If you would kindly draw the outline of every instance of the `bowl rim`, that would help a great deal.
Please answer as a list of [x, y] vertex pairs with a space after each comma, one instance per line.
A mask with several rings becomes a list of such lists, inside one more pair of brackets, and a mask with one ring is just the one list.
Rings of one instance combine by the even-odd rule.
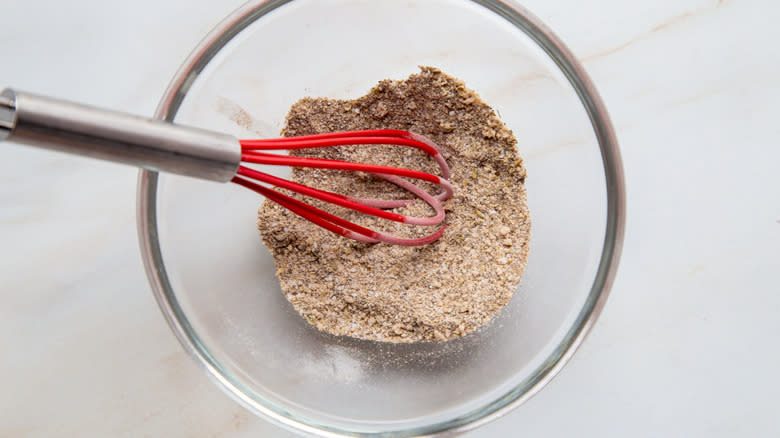
[[[574, 323], [549, 357], [529, 377], [494, 401], [465, 415], [446, 421], [410, 429], [385, 431], [377, 434], [351, 431], [316, 422], [264, 404], [253, 398], [229, 378], [219, 364], [209, 353], [193, 330], [178, 303], [167, 276], [159, 243], [156, 213], [158, 173], [146, 169], [139, 172], [137, 188], [137, 230], [144, 267], [156, 300], [168, 324], [184, 349], [210, 378], [229, 396], [251, 411], [283, 427], [318, 436], [336, 437], [345, 435], [370, 436], [391, 434], [395, 436], [432, 436], [444, 432], [459, 433], [474, 429], [506, 414], [529, 399], [547, 385], [569, 361], [587, 336], [604, 307], [616, 274], [623, 243], [626, 207], [624, 173], [615, 131], [605, 106], [591, 79], [574, 55], [553, 32], [528, 10], [511, 0], [468, 0], [495, 13], [528, 35], [553, 60], [575, 90], [590, 118], [601, 152], [605, 173], [607, 196], [607, 217], [604, 244], [598, 268], [588, 296]], [[173, 120], [193, 82], [213, 58], [230, 40], [259, 18], [294, 0], [249, 0], [230, 14], [200, 41], [181, 66], [166, 89], [153, 116], [161, 120]]]

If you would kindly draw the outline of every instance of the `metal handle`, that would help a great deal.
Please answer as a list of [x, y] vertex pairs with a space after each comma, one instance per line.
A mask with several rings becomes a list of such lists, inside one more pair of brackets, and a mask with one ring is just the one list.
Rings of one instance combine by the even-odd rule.
[[4, 140], [141, 167], [155, 171], [172, 173], [227, 183], [236, 174], [241, 158], [241, 151], [239, 141], [232, 136], [196, 128], [181, 126], [158, 120], [145, 118], [5, 88], [0, 95], [0, 141]]

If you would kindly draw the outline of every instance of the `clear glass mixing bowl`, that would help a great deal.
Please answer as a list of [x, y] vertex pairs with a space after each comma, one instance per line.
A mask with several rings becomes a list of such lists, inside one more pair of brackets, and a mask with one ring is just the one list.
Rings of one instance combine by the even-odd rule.
[[560, 370], [580, 344], [603, 306], [617, 265], [624, 226], [624, 196], [622, 170], [614, 133], [604, 106], [585, 72], [561, 42], [535, 18], [512, 2], [453, 0], [281, 0], [249, 2], [224, 20], [192, 53], [168, 88], [156, 114], [161, 119], [228, 132], [242, 138], [278, 136], [289, 106], [303, 96], [358, 98], [383, 78], [404, 79], [421, 65], [431, 65], [461, 79], [495, 109], [515, 133], [528, 170], [527, 190], [532, 222], [532, 241], [526, 273], [511, 303], [487, 327], [465, 337], [442, 344], [394, 345], [340, 338], [319, 332], [298, 316], [280, 292], [271, 257], [255, 230], [256, 211], [262, 199], [245, 189], [145, 171], [139, 176], [139, 235], [148, 276], [161, 309], [184, 348], [225, 391], [254, 412], [292, 428], [319, 435], [420, 435], [471, 428], [501, 415], [536, 393]]

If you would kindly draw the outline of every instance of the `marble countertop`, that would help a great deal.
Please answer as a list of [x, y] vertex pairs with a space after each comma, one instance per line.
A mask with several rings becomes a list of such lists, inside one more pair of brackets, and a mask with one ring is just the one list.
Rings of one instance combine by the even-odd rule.
[[[628, 227], [620, 270], [611, 297], [599, 322], [575, 358], [545, 390], [508, 416], [471, 433], [469, 437], [516, 436], [770, 436], [780, 434], [777, 396], [780, 392], [780, 352], [776, 338], [780, 330], [780, 110], [780, 53], [777, 49], [780, 3], [767, 0], [666, 0], [650, 2], [528, 0], [524, 4], [552, 27], [583, 61], [600, 90], [613, 117], [622, 147], [628, 190]], [[214, 386], [185, 355], [164, 321], [148, 287], [139, 256], [135, 228], [135, 170], [2, 143], [0, 166], [0, 373], [0, 436], [221, 436], [294, 436], [248, 413]], [[169, 79], [197, 41], [241, 1], [186, 0], [117, 2], [89, 0], [22, 2], [0, 0], [0, 87], [6, 85], [150, 116]]]

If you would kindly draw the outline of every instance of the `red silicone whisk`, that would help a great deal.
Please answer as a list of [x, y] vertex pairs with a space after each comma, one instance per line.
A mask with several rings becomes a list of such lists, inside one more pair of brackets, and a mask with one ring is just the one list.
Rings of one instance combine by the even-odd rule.
[[[230, 181], [255, 191], [317, 225], [342, 236], [363, 242], [415, 246], [430, 243], [438, 239], [445, 230], [443, 202], [453, 195], [448, 166], [437, 145], [421, 135], [399, 130], [372, 130], [330, 133], [286, 138], [254, 140], [238, 140], [230, 135], [148, 119], [9, 89], [0, 92], [0, 141], [6, 140], [133, 165], [156, 171], [173, 173], [221, 182]], [[342, 171], [367, 173], [397, 185], [431, 206], [436, 214], [429, 217], [416, 217], [399, 214], [388, 210], [408, 205], [414, 198], [398, 200], [362, 199], [325, 191], [273, 176], [252, 168], [251, 164], [332, 169]], [[327, 159], [291, 156], [266, 151], [290, 150], [368, 144], [393, 145], [415, 148], [427, 154], [438, 164], [440, 175], [409, 169]], [[372, 216], [411, 225], [428, 226], [440, 225], [435, 231], [421, 238], [402, 238], [363, 227], [281, 192], [275, 188], [282, 189]], [[413, 181], [423, 181], [437, 185], [441, 191], [432, 195]]]

